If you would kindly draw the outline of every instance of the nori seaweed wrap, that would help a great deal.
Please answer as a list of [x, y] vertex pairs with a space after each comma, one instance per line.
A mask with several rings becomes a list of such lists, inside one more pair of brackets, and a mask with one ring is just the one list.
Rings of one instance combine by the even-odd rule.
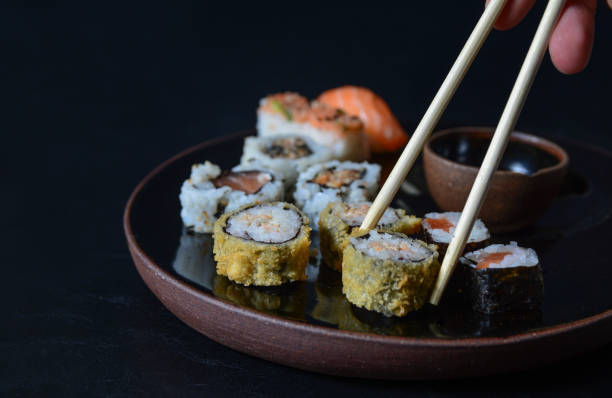
[[542, 269], [535, 251], [517, 246], [516, 241], [508, 245], [495, 244], [479, 250], [465, 254], [460, 260], [469, 273], [468, 288], [470, 301], [474, 310], [481, 313], [492, 314], [504, 312], [518, 312], [537, 311], [541, 307], [544, 287]]

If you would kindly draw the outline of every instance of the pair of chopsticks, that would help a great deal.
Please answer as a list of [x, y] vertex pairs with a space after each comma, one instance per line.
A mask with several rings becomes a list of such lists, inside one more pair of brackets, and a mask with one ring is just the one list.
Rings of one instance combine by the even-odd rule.
[[[546, 8], [525, 58], [498, 124], [491, 142], [467, 200], [444, 258], [439, 275], [430, 299], [430, 303], [437, 305], [459, 258], [464, 249], [469, 236], [487, 193], [492, 175], [497, 168], [505, 150], [511, 133], [515, 126], [519, 115], [548, 45], [550, 36], [564, 4], [566, 0], [549, 0]], [[485, 9], [478, 22], [407, 145], [368, 212], [360, 228], [364, 232], [374, 228], [394, 197], [422, 149], [425, 142], [436, 125], [492, 28], [493, 24], [502, 10], [507, 0], [492, 0]]]

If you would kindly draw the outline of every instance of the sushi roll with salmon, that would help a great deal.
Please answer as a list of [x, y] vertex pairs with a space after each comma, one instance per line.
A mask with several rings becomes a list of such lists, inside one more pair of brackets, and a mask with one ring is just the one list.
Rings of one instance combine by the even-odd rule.
[[357, 306], [389, 316], [405, 316], [410, 312], [420, 309], [428, 300], [438, 274], [440, 266], [435, 245], [429, 245], [422, 241], [409, 238], [405, 235], [397, 233], [382, 233], [373, 230], [364, 235], [350, 238], [343, 252], [342, 274], [343, 292], [349, 301]]
[[222, 173], [221, 168], [207, 161], [205, 163], [193, 165], [190, 176], [182, 185], [179, 197], [181, 204], [181, 217], [185, 226], [192, 231], [199, 233], [208, 233], [213, 232], [213, 228], [218, 216], [226, 211], [231, 211], [243, 205], [251, 203], [283, 200], [284, 194], [283, 179], [271, 171], [247, 166], [238, 166], [227, 172]]
[[[321, 255], [326, 265], [337, 271], [342, 271], [342, 253], [350, 237], [359, 227], [363, 221], [372, 203], [370, 202], [345, 203], [341, 202], [330, 202], [320, 214], [319, 225], [319, 234]], [[387, 208], [378, 223], [376, 229], [380, 232], [399, 232], [408, 235], [420, 232], [420, 219], [411, 215], [407, 215], [405, 211], [400, 209]]]
[[308, 218], [295, 206], [284, 202], [267, 203], [247, 205], [220, 217], [215, 224], [213, 237], [214, 241], [214, 256], [217, 263], [217, 273], [243, 285], [274, 286], [293, 281], [306, 280], [306, 269], [309, 258], [310, 230]]
[[320, 95], [317, 100], [330, 106], [341, 109], [351, 115], [359, 117], [364, 124], [364, 130], [369, 140], [371, 150], [376, 153], [383, 152], [390, 152], [395, 151], [403, 147], [408, 142], [408, 136], [397, 119], [393, 114], [385, 101], [379, 96], [365, 87], [349, 86], [338, 87], [325, 92]]
[[260, 165], [267, 169], [271, 170], [282, 176], [287, 189], [294, 186], [298, 176], [299, 171], [309, 166], [319, 163], [323, 163], [332, 159], [331, 151], [326, 147], [318, 144], [307, 137], [296, 135], [276, 135], [268, 137], [247, 137], [245, 141], [242, 158], [241, 159], [241, 165], [252, 167], [256, 165]]
[[478, 312], [489, 314], [508, 312], [520, 312], [537, 311], [540, 307], [543, 300], [543, 275], [537, 254], [533, 249], [520, 247], [514, 241], [507, 245], [501, 244], [493, 244], [483, 249], [467, 253], [460, 259], [460, 263], [469, 274], [469, 291], [473, 309]]
[[372, 200], [377, 192], [381, 168], [378, 164], [332, 161], [311, 166], [300, 173], [293, 196], [297, 204], [308, 216], [312, 220], [313, 228], [318, 229], [319, 217], [324, 208], [331, 202], [363, 202]]
[[298, 134], [307, 137], [320, 145], [327, 147], [331, 151], [333, 159], [359, 161], [369, 158], [369, 145], [363, 129], [363, 123], [358, 117], [349, 115], [344, 111], [316, 101], [309, 104], [305, 98], [295, 93], [286, 92], [270, 95], [261, 100], [257, 113], [257, 125], [258, 135], [262, 137], [291, 134]]
[[[439, 213], [433, 212], [425, 214], [422, 223], [422, 230], [425, 241], [438, 246], [438, 250], [441, 259], [443, 258], [453, 235], [461, 214], [460, 212], [447, 212]], [[466, 244], [465, 252], [472, 251], [485, 247], [488, 243], [490, 238], [490, 233], [482, 220], [478, 219], [475, 222]]]

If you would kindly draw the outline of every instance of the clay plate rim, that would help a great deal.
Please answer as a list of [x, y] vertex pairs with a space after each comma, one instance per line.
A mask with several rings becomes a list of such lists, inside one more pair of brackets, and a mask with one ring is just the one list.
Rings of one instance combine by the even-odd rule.
[[[222, 142], [253, 134], [251, 129], [209, 140], [189, 148], [168, 159], [151, 171], [136, 187], [128, 199], [123, 216], [123, 228], [132, 257], [137, 256], [144, 266], [154, 273], [158, 278], [170, 283], [176, 288], [199, 299], [209, 305], [245, 318], [250, 318], [258, 322], [271, 323], [279, 327], [322, 337], [332, 337], [339, 339], [365, 341], [387, 345], [427, 348], [435, 347], [444, 348], [464, 348], [506, 346], [529, 342], [596, 326], [600, 322], [612, 320], [612, 309], [585, 318], [540, 329], [504, 337], [476, 337], [452, 339], [440, 339], [377, 335], [372, 333], [347, 331], [293, 321], [269, 314], [265, 314], [252, 309], [244, 308], [215, 297], [191, 286], [166, 271], [156, 264], [142, 249], [138, 244], [132, 230], [130, 222], [131, 211], [134, 201], [148, 182], [174, 161], [191, 153]], [[135, 265], [139, 269], [139, 262], [133, 257]], [[606, 151], [599, 149], [601, 153], [609, 155]]]

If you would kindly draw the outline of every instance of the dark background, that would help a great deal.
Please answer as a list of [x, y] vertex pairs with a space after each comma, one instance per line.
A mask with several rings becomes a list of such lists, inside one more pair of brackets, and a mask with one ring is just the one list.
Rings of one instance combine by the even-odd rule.
[[[343, 379], [303, 372], [251, 358], [214, 343], [177, 320], [150, 293], [133, 268], [123, 236], [121, 218], [126, 199], [139, 180], [156, 165], [181, 150], [214, 136], [254, 127], [257, 99], [274, 91], [295, 90], [312, 98], [325, 89], [345, 84], [365, 85], [384, 97], [400, 120], [411, 126], [420, 119], [482, 11], [482, 2], [403, 2], [402, 6], [378, 3], [361, 6], [262, 4], [251, 5], [168, 2], [89, 2], [35, 1], [10, 5], [4, 2], [0, 15], [2, 127], [1, 161], [3, 224], [3, 323], [0, 334], [0, 395], [91, 395], [96, 396], [237, 394], [272, 395], [366, 394], [370, 393], [441, 396], [469, 393], [511, 395], [603, 395], [612, 389], [612, 345], [558, 365], [519, 374], [453, 382], [383, 382]], [[588, 70], [574, 76], [563, 76], [545, 59], [517, 126], [519, 130], [570, 137], [612, 150], [612, 13], [600, 0], [593, 54]], [[443, 118], [443, 124], [496, 124], [546, 2], [540, 0], [526, 20], [512, 31], [492, 33]]]

